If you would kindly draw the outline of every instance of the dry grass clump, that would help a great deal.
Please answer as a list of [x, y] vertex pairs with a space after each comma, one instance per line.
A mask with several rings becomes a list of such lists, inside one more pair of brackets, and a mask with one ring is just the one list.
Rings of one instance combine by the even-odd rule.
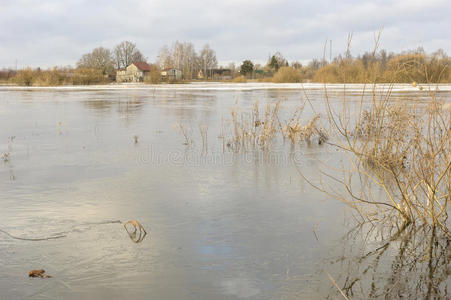
[[327, 135], [317, 124], [320, 117], [317, 113], [312, 119], [306, 122], [301, 117], [303, 111], [304, 105], [298, 108], [287, 121], [280, 121], [280, 100], [273, 104], [267, 103], [262, 110], [257, 100], [250, 112], [242, 112], [236, 104], [231, 111], [232, 121], [231, 138], [226, 141], [226, 129], [223, 127], [221, 136], [224, 140], [224, 144], [229, 148], [236, 152], [243, 150], [253, 150], [257, 149], [266, 150], [272, 146], [275, 139], [289, 139], [293, 145], [303, 142], [310, 143], [314, 137], [318, 137], [318, 143], [321, 144], [327, 140]]
[[260, 110], [258, 101], [256, 101], [250, 114], [248, 113], [240, 113], [238, 105], [234, 106], [231, 112], [233, 127], [233, 134], [232, 140], [227, 142], [227, 146], [236, 151], [249, 148], [254, 149], [258, 147], [263, 149], [267, 149], [278, 132], [280, 127], [280, 123], [278, 119], [278, 115], [280, 106], [280, 101], [278, 101], [273, 105], [267, 103], [263, 114], [260, 114]]
[[300, 121], [292, 118], [284, 129], [284, 137], [288, 137], [291, 141], [294, 144], [300, 141], [305, 141], [310, 143], [312, 139], [315, 134], [318, 138], [318, 144], [321, 144], [327, 140], [328, 138], [325, 132], [318, 127], [317, 122], [320, 118], [320, 114], [316, 114], [307, 124], [301, 125]]
[[291, 67], [281, 67], [274, 75], [272, 79], [273, 82], [280, 83], [297, 83], [302, 82], [302, 74], [301, 70], [295, 69]]

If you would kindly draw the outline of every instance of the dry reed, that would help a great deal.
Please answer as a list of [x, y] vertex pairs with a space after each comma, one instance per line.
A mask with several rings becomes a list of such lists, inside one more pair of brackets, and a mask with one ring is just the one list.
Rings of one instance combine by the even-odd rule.
[[[267, 150], [272, 146], [274, 140], [278, 138], [289, 139], [293, 145], [304, 141], [309, 143], [314, 137], [318, 137], [318, 143], [321, 144], [327, 139], [326, 133], [316, 124], [320, 117], [318, 114], [306, 123], [301, 117], [304, 105], [296, 109], [288, 121], [280, 121], [280, 100], [273, 104], [267, 103], [263, 110], [257, 100], [253, 106], [250, 112], [243, 112], [236, 104], [232, 109], [231, 114], [233, 126], [231, 137], [226, 143], [227, 147], [231, 148], [235, 152], [260, 149]], [[224, 134], [225, 130], [223, 125], [221, 137], [224, 139], [226, 135]]]
[[[343, 166], [341, 178], [330, 172], [321, 172], [321, 174], [341, 184], [345, 191], [341, 193], [323, 183], [315, 184], [301, 174], [307, 181], [320, 190], [347, 203], [356, 210], [363, 221], [389, 220], [400, 226], [410, 223], [419, 222], [423, 224], [438, 225], [446, 229], [446, 224], [451, 196], [451, 112], [448, 108], [449, 104], [443, 102], [432, 88], [428, 90], [426, 103], [421, 101], [414, 96], [410, 99], [396, 100], [392, 97], [393, 83], [385, 92], [381, 92], [374, 83], [368, 94], [364, 85], [363, 94], [370, 95], [370, 103], [362, 97], [357, 112], [350, 113], [345, 91], [340, 109], [333, 109], [325, 87], [325, 99], [330, 129], [328, 133], [332, 140], [332, 144], [348, 158], [348, 164]], [[374, 194], [382, 190], [382, 196]], [[377, 36], [375, 53], [379, 40]]]
[[178, 122], [176, 123], [176, 127], [178, 127], [180, 131], [183, 135], [185, 140], [183, 144], [186, 145], [188, 145], [192, 143], [192, 139], [190, 137], [190, 133], [187, 127], [186, 127], [182, 124]]

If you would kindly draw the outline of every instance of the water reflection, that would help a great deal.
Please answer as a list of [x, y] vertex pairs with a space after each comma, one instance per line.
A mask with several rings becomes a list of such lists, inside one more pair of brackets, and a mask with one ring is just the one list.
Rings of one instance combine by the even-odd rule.
[[136, 116], [139, 112], [141, 112], [145, 105], [145, 100], [143, 99], [138, 98], [134, 97], [132, 100], [126, 101], [121, 101], [117, 102], [117, 112], [122, 116], [128, 117], [132, 117]]
[[[78, 299], [82, 298], [97, 299], [132, 297], [138, 299], [295, 299], [342, 298], [326, 276], [315, 276], [323, 267], [318, 265], [336, 245], [334, 239], [343, 233], [340, 203], [330, 200], [301, 181], [292, 163], [308, 173], [318, 169], [318, 162], [338, 161], [337, 156], [324, 145], [292, 145], [281, 140], [274, 143], [281, 146], [264, 152], [254, 149], [238, 154], [227, 147], [227, 134], [232, 128], [230, 109], [236, 104], [247, 110], [258, 99], [261, 104], [282, 98], [281, 115], [289, 117], [300, 102], [303, 92], [270, 90], [250, 91], [116, 91], [97, 90], [64, 92], [43, 90], [38, 92], [0, 92], [0, 98], [7, 100], [0, 105], [0, 151], [6, 151], [8, 136], [17, 135], [9, 162], [0, 164], [0, 227], [17, 236], [50, 236], [63, 230], [71, 233], [65, 238], [28, 246], [26, 242], [13, 239], [4, 234], [0, 236], [0, 299]], [[422, 279], [417, 291], [406, 295], [426, 295], [428, 280], [431, 284], [430, 295], [446, 296], [447, 240], [439, 239], [436, 231], [438, 245], [428, 239], [429, 233], [410, 227], [392, 239], [390, 234], [359, 228], [347, 236], [344, 252], [326, 268], [350, 297], [363, 298], [385, 294], [392, 298], [405, 292], [403, 276], [407, 276], [411, 287]], [[37, 262], [55, 277], [46, 287], [39, 286], [42, 281], [24, 282], [24, 270], [32, 269]], [[132, 226], [125, 230], [113, 221], [99, 227], [91, 221], [136, 218], [152, 230], [152, 237]], [[172, 126], [177, 122], [187, 126], [194, 143], [183, 146], [184, 136]], [[315, 90], [308, 93], [317, 112], [323, 111], [319, 103], [323, 94]], [[369, 238], [389, 244], [366, 244], [371, 251], [363, 253], [361, 243]], [[428, 279], [429, 263], [432, 267], [432, 280]], [[307, 111], [304, 118], [309, 119], [313, 112]], [[404, 248], [402, 256], [397, 248]], [[361, 234], [370, 231], [367, 238]]]
[[83, 105], [91, 110], [96, 110], [102, 112], [109, 112], [111, 109], [114, 103], [113, 101], [107, 100], [89, 100], [87, 101], [83, 101]]
[[[422, 226], [418, 227], [411, 225], [398, 229], [392, 227], [388, 228], [380, 228], [366, 224], [353, 229], [345, 236], [343, 253], [328, 265], [325, 269], [334, 270], [332, 274], [341, 290], [348, 298], [365, 299], [383, 298], [390, 299], [398, 298], [413, 299], [443, 299], [449, 297], [448, 287], [450, 271], [451, 251], [450, 243], [451, 239], [448, 229], [435, 226]], [[336, 299], [342, 295], [333, 285], [327, 299]], [[370, 241], [375, 239], [383, 242], [376, 245]]]
[[142, 97], [130, 97], [132, 98], [125, 101], [118, 100], [104, 99], [86, 100], [82, 102], [84, 106], [90, 110], [93, 110], [102, 113], [111, 113], [112, 108], [115, 108], [119, 115], [127, 118], [136, 116], [140, 112], [142, 111], [146, 103], [146, 99]]

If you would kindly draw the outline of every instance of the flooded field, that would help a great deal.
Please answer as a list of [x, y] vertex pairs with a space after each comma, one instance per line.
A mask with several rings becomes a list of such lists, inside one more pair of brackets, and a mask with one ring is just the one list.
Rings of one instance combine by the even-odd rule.
[[[246, 113], [258, 101], [262, 106], [280, 101], [280, 116], [288, 116], [309, 98], [311, 104], [303, 110], [302, 119], [307, 123], [317, 113], [324, 115], [324, 91], [322, 85], [279, 85], [251, 84], [233, 85], [217, 84], [166, 86], [125, 86], [77, 88], [0, 88], [0, 152], [9, 154], [0, 163], [0, 299], [121, 299], [128, 297], [135, 299], [310, 299], [321, 298], [340, 299], [342, 291], [351, 298], [383, 298], [387, 295], [403, 297], [449, 297], [450, 267], [449, 239], [438, 238], [423, 228], [412, 228], [388, 242], [383, 229], [357, 228], [347, 206], [310, 186], [298, 173], [299, 168], [314, 181], [318, 180], [318, 167], [326, 162], [337, 167], [342, 158], [331, 146], [314, 141], [295, 145], [279, 140], [267, 151], [256, 149], [235, 150], [228, 145], [229, 133], [233, 131], [231, 111], [236, 104]], [[131, 240], [122, 223], [137, 219], [148, 232], [138, 244]], [[403, 84], [394, 88], [392, 97], [422, 99], [423, 92]], [[332, 104], [341, 103], [343, 91], [342, 85], [330, 85], [327, 92]], [[354, 85], [347, 91], [350, 103], [361, 100], [362, 86]], [[48, 279], [28, 278], [28, 271], [42, 268], [53, 277]], [[448, 101], [451, 97], [451, 86], [441, 86], [438, 96]], [[428, 243], [435, 245], [434, 260], [425, 258], [424, 253], [432, 250]]]

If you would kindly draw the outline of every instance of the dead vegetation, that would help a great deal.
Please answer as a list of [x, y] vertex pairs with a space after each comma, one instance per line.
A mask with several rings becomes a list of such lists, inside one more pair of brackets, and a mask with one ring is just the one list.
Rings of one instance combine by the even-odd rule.
[[266, 150], [270, 149], [276, 139], [284, 140], [287, 139], [294, 145], [302, 142], [306, 142], [310, 143], [314, 138], [318, 138], [318, 143], [321, 144], [327, 139], [325, 132], [319, 126], [317, 121], [321, 118], [319, 114], [314, 115], [313, 118], [307, 121], [302, 119], [303, 105], [297, 109], [292, 114], [287, 121], [281, 120], [280, 106], [282, 102], [278, 101], [272, 104], [268, 102], [265, 106], [261, 107], [257, 100], [250, 111], [242, 110], [237, 104], [232, 108], [231, 115], [232, 126], [227, 135], [227, 130], [223, 127], [221, 135], [226, 146], [235, 152], [260, 149], [261, 150]]
[[140, 222], [136, 220], [130, 220], [126, 222], [123, 225], [130, 238], [133, 242], [138, 243], [142, 242], [147, 234], [146, 230], [144, 228]]
[[[451, 255], [450, 239], [438, 227], [424, 226], [407, 226], [398, 229], [392, 226], [376, 226], [368, 223], [356, 226], [346, 233], [341, 240], [341, 247], [336, 256], [327, 260], [326, 268], [331, 270], [335, 282], [331, 285], [326, 299], [399, 299], [401, 294], [404, 299], [449, 299], [449, 282]], [[377, 244], [372, 243], [373, 236], [378, 236], [382, 242]]]
[[10, 159], [11, 154], [13, 150], [12, 148], [13, 148], [12, 146], [15, 139], [15, 136], [12, 136], [8, 137], [8, 143], [7, 150], [1, 153], [1, 158], [5, 163], [9, 161]]
[[[448, 104], [438, 97], [437, 91], [430, 85], [427, 91], [427, 100], [414, 95], [409, 99], [395, 99], [392, 95], [393, 83], [383, 92], [374, 84], [367, 90], [367, 85], [363, 88], [361, 100], [356, 110], [351, 110], [345, 90], [340, 108], [334, 109], [325, 89], [325, 100], [330, 127], [328, 134], [331, 138], [331, 144], [339, 150], [346, 159], [341, 168], [327, 166], [327, 171], [320, 170], [321, 177], [330, 179], [344, 188], [340, 193], [334, 184], [327, 184], [322, 180], [320, 184], [313, 183], [300, 172], [303, 177], [315, 187], [331, 196], [347, 203], [356, 210], [362, 221], [382, 221], [394, 223], [398, 226], [416, 222], [442, 227], [447, 231], [447, 220], [451, 195], [451, 112]], [[366, 94], [370, 96], [370, 101], [364, 99]]]
[[191, 132], [189, 128], [185, 125], [181, 123], [177, 122], [175, 126], [178, 128], [183, 135], [184, 137], [184, 145], [190, 145], [192, 142], [191, 136]]
[[28, 272], [29, 277], [40, 278], [52, 278], [52, 276], [47, 274], [46, 274], [44, 269], [40, 269], [36, 270], [32, 270]]

